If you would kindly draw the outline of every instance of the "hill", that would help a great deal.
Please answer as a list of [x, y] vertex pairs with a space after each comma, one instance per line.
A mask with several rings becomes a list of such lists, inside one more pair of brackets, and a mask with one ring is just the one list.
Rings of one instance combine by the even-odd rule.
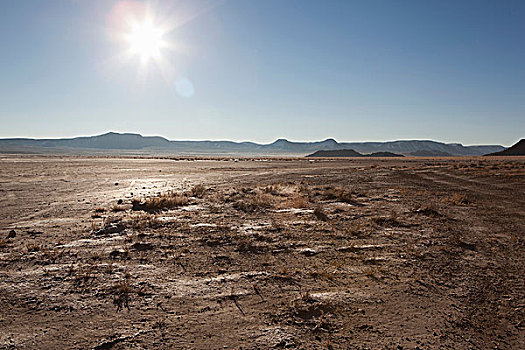
[[306, 157], [361, 157], [364, 155], [351, 149], [344, 149], [342, 150], [323, 150], [317, 151], [312, 154], [307, 155]]
[[489, 154], [487, 155], [492, 156], [521, 156], [525, 155], [525, 139], [522, 139], [512, 146], [502, 151]]
[[389, 156], [388, 153], [404, 155], [428, 155], [473, 156], [502, 151], [504, 147], [498, 145], [478, 146], [464, 146], [458, 143], [452, 143], [448, 144], [434, 141], [422, 140], [410, 140], [383, 142], [338, 142], [334, 139], [312, 142], [294, 142], [284, 139], [279, 139], [269, 144], [260, 144], [252, 142], [212, 141], [173, 141], [157, 136], [143, 136], [139, 134], [109, 132], [101, 135], [83, 137], [56, 139], [40, 139], [20, 138], [0, 139], [0, 153], [62, 153], [85, 154], [112, 154], [116, 153], [137, 154], [192, 155], [239, 155], [254, 156], [277, 155], [304, 156], [322, 150], [353, 150], [361, 154], [374, 154], [378, 152], [388, 152], [381, 156]]
[[305, 156], [308, 157], [403, 157], [403, 155], [393, 153], [389, 152], [376, 152], [369, 154], [362, 154], [352, 149], [344, 149], [340, 150], [323, 150], [317, 151], [312, 154]]

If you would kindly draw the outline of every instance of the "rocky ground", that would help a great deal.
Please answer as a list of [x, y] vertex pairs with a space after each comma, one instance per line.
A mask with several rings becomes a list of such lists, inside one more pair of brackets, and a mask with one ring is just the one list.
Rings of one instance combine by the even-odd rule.
[[0, 349], [255, 349], [278, 348], [324, 349], [525, 349], [524, 306], [525, 159], [521, 158], [389, 159], [308, 160], [304, 159], [221, 159], [211, 160], [0, 156], [0, 182]]

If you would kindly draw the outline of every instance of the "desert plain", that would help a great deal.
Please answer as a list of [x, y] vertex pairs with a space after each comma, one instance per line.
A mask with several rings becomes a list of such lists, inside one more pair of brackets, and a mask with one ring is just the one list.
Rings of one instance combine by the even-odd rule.
[[1, 155], [0, 164], [0, 348], [7, 349], [524, 349], [525, 267], [524, 243], [525, 223], [525, 159], [521, 157], [340, 159], [272, 158], [176, 158]]

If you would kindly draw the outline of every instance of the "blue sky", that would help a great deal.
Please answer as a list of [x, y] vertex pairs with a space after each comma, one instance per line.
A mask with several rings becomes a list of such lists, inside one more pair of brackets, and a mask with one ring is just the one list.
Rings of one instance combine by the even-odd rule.
[[65, 137], [99, 134], [110, 130], [164, 136], [170, 139], [228, 139], [238, 141], [270, 142], [278, 138], [301, 141], [334, 138], [340, 141], [379, 141], [401, 139], [427, 139], [468, 144], [511, 144], [525, 136], [525, 1], [384, 1], [236, 0], [214, 1], [145, 1], [156, 23], [173, 27], [162, 38], [173, 47], [162, 49], [162, 63], [152, 60], [143, 65], [138, 57], [123, 57], [127, 44], [116, 39], [113, 13], [121, 1], [72, 0], [34, 1], [1, 1], [0, 9], [0, 137]]

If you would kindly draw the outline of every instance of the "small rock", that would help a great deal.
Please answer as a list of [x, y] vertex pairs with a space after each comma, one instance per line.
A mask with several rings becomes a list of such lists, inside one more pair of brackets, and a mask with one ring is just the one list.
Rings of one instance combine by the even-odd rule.
[[7, 236], [7, 238], [15, 238], [16, 236], [16, 231], [14, 230], [10, 230]]
[[95, 236], [106, 235], [115, 233], [119, 233], [125, 230], [126, 226], [124, 224], [120, 223], [112, 223], [108, 225], [107, 225], [101, 229], [92, 231], [92, 234], [97, 235]]
[[124, 200], [120, 199], [117, 201], [117, 205], [118, 203], [119, 205], [123, 203], [123, 201]]
[[318, 250], [310, 248], [304, 248], [299, 250], [300, 253], [306, 256], [313, 256], [318, 254], [319, 252]]

